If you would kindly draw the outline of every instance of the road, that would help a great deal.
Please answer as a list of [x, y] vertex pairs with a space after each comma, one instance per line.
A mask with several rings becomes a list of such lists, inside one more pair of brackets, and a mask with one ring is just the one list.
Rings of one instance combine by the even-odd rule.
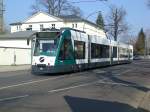
[[80, 72], [61, 75], [34, 75], [30, 74], [30, 71], [24, 71], [8, 72], [0, 73], [0, 112], [149, 112], [140, 107], [146, 93], [150, 91], [150, 60], [139, 60], [132, 62], [134, 63], [101, 68]]

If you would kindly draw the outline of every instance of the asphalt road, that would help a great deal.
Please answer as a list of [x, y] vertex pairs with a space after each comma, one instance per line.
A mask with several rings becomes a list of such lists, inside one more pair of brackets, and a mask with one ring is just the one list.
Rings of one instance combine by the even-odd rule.
[[133, 63], [102, 68], [86, 71], [78, 73], [73, 73], [61, 75], [34, 75], [30, 74], [30, 71], [21, 71], [0, 73], [0, 112], [149, 112], [139, 107], [145, 95], [150, 89], [150, 61], [146, 60], [139, 60], [133, 62]]

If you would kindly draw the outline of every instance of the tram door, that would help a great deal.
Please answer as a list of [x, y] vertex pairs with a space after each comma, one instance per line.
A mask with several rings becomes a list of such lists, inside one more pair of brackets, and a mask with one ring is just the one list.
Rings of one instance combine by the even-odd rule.
[[62, 38], [59, 46], [58, 55], [56, 63], [58, 65], [71, 65], [75, 64], [74, 54], [73, 47], [71, 39], [71, 35], [70, 35], [66, 33]]

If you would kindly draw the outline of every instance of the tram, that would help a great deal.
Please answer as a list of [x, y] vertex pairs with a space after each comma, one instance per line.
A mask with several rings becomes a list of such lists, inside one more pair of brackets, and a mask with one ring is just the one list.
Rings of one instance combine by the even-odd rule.
[[104, 38], [96, 36], [91, 36], [86, 34], [85, 32], [69, 28], [63, 28], [59, 30], [55, 30], [36, 32], [34, 38], [32, 38], [32, 73], [36, 74], [37, 73], [43, 74], [46, 73], [59, 73], [79, 71], [104, 66], [111, 66], [111, 65], [128, 63], [132, 62], [133, 58], [133, 46], [131, 45], [118, 42]]

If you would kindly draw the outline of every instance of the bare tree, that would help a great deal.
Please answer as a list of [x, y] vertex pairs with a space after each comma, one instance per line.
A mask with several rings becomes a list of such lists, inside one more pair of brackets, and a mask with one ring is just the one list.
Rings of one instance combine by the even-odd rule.
[[115, 6], [110, 6], [110, 12], [107, 19], [107, 25], [105, 26], [106, 32], [107, 32], [109, 36], [113, 37], [116, 42], [118, 40], [118, 36], [124, 32], [128, 30], [128, 26], [126, 22], [125, 21], [126, 11], [122, 8], [123, 7], [119, 8]]
[[56, 16], [60, 15], [61, 11], [67, 8], [68, 6], [69, 8], [68, 1], [66, 0], [40, 0], [41, 4], [45, 7], [48, 13], [54, 15], [58, 15]]
[[45, 9], [46, 9], [46, 10], [49, 14], [57, 16], [62, 15], [70, 15], [68, 14], [73, 15], [79, 15], [77, 16], [81, 15], [81, 11], [79, 7], [72, 6], [69, 2], [68, 0], [36, 0], [36, 1], [35, 5], [32, 5], [32, 9], [35, 11], [33, 12], [38, 11], [42, 9], [39, 9], [39, 5], [40, 6]]
[[35, 5], [34, 3], [31, 7], [32, 11], [31, 13], [32, 15], [40, 11], [41, 10], [40, 7], [39, 0], [35, 0]]
[[72, 7], [68, 13], [68, 14], [73, 15], [77, 15], [75, 16], [82, 17], [83, 15], [82, 10], [78, 7], [72, 6]]

